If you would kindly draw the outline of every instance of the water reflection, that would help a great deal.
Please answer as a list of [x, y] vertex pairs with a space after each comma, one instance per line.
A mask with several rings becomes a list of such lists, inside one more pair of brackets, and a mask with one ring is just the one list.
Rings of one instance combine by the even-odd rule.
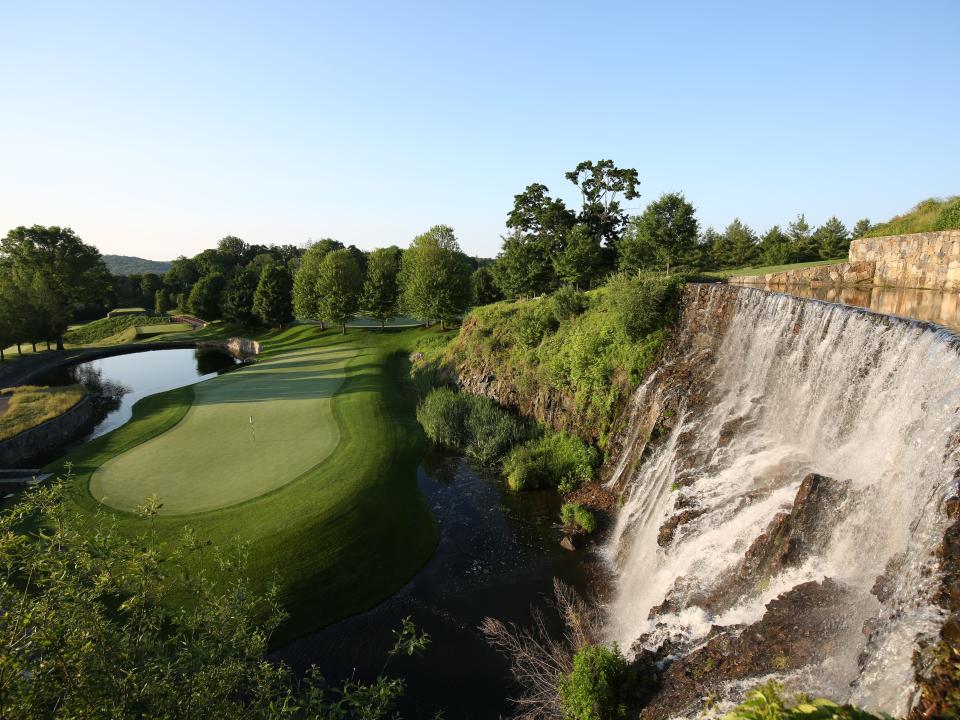
[[878, 287], [864, 288], [842, 287], [791, 287], [785, 288], [767, 288], [772, 290], [799, 297], [808, 298], [861, 307], [880, 313], [899, 316], [939, 324], [960, 332], [960, 293], [945, 291]]

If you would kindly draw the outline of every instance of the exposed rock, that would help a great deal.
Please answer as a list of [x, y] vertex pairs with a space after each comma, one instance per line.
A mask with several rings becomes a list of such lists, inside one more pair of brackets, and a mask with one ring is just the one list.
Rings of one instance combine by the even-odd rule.
[[678, 527], [691, 521], [704, 514], [705, 510], [698, 508], [689, 508], [673, 515], [662, 525], [659, 531], [657, 541], [662, 548], [671, 543]]
[[566, 501], [575, 503], [598, 512], [607, 513], [613, 510], [616, 504], [616, 497], [610, 490], [596, 482], [591, 482], [583, 485], [565, 496]]
[[768, 603], [765, 614], [759, 621], [748, 626], [714, 627], [703, 645], [670, 665], [662, 675], [660, 690], [643, 711], [641, 717], [656, 720], [689, 714], [702, 699], [717, 691], [729, 681], [761, 676], [768, 673], [795, 670], [823, 658], [825, 644], [845, 635], [850, 620], [842, 610], [848, 600], [845, 588], [829, 579], [820, 583], [810, 582], [799, 585]]
[[576, 548], [570, 536], [564, 536], [560, 543], [561, 547], [569, 551], [575, 551]]

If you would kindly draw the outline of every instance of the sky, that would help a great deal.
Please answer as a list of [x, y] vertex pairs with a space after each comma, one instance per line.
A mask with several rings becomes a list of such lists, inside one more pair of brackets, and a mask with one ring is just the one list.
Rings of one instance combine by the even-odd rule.
[[195, 254], [229, 233], [253, 243], [299, 244], [329, 236], [365, 249], [408, 242], [436, 223], [452, 225], [466, 253], [495, 256], [514, 195], [538, 181], [576, 208], [580, 194], [563, 176], [581, 160], [608, 158], [639, 171], [641, 198], [625, 204], [636, 214], [663, 192], [680, 191], [696, 206], [702, 226], [722, 227], [737, 216], [760, 231], [804, 212], [813, 225], [836, 213], [849, 226], [862, 217], [883, 221], [927, 197], [960, 194], [960, 1], [704, 2], [361, 2], [53, 2], [0, 0], [0, 230], [34, 224], [69, 226], [103, 252], [162, 259]]

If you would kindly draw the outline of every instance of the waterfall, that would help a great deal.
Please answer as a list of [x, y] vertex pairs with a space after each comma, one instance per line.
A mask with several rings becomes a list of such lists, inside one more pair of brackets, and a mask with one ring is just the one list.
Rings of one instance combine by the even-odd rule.
[[[625, 498], [606, 548], [618, 581], [608, 608], [608, 634], [624, 648], [655, 648], [669, 639], [688, 649], [704, 644], [713, 626], [746, 626], [761, 620], [768, 602], [802, 583], [832, 579], [844, 589], [842, 635], [825, 642], [819, 662], [779, 675], [788, 685], [872, 709], [904, 714], [914, 698], [912, 654], [920, 641], [937, 638], [944, 613], [933, 601], [940, 578], [935, 552], [946, 528], [943, 500], [957, 493], [956, 476], [960, 460], [960, 360], [957, 337], [943, 329], [846, 307], [745, 288], [735, 293], [727, 326], [717, 331], [715, 350], [703, 368], [704, 397], [681, 400], [671, 429], [625, 482]], [[843, 499], [833, 507], [818, 509], [828, 530], [804, 560], [738, 593], [734, 600], [707, 602], [703, 599], [723, 597], [747, 551], [778, 513], [789, 512], [804, 476], [813, 472], [843, 482]], [[694, 508], [666, 542], [657, 536], [678, 508]], [[696, 302], [708, 307], [730, 288], [701, 286]], [[881, 574], [888, 592], [870, 592]], [[647, 398], [655, 391], [645, 386], [637, 395]], [[678, 332], [705, 332], [685, 325]]]

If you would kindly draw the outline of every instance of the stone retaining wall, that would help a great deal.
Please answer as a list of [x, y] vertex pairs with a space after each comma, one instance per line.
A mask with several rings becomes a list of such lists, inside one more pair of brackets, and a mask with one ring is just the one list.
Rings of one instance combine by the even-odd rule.
[[56, 449], [84, 434], [88, 431], [95, 420], [95, 405], [92, 397], [88, 395], [66, 412], [41, 424], [0, 443], [0, 468], [13, 468], [34, 467], [39, 463], [49, 459]]
[[883, 286], [945, 290], [960, 290], [960, 229], [904, 235], [860, 238], [851, 243], [849, 256], [851, 261], [871, 262], [875, 265], [874, 284]]
[[767, 287], [786, 287], [798, 285], [815, 287], [832, 286], [848, 286], [869, 285], [873, 283], [875, 269], [873, 262], [864, 262], [860, 261], [829, 265], [818, 266], [764, 275], [750, 276], [734, 276], [729, 278], [728, 283], [739, 285], [757, 285]]

